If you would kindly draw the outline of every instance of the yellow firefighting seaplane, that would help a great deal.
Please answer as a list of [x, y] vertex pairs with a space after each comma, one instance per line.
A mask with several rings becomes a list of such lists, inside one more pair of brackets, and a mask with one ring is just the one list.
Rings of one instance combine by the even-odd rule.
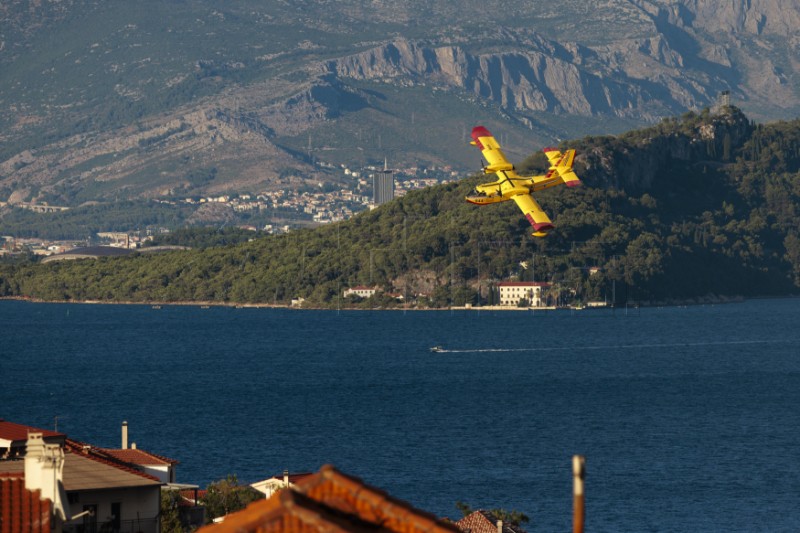
[[534, 229], [533, 236], [544, 237], [554, 226], [549, 218], [532, 196], [531, 193], [561, 184], [571, 187], [581, 186], [581, 181], [572, 170], [575, 153], [573, 148], [562, 154], [557, 148], [543, 148], [551, 167], [545, 175], [524, 178], [517, 174], [513, 165], [509, 163], [492, 134], [484, 126], [475, 126], [471, 134], [473, 140], [470, 144], [475, 145], [479, 148], [488, 164], [483, 169], [486, 174], [496, 173], [499, 180], [492, 182], [478, 185], [472, 193], [466, 197], [466, 201], [479, 205], [484, 205], [507, 201], [513, 199], [522, 211]]

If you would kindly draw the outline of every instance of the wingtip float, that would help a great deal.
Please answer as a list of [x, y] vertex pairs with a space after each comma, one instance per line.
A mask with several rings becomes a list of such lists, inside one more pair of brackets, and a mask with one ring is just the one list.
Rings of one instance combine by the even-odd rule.
[[472, 144], [480, 149], [487, 163], [483, 170], [488, 174], [496, 174], [498, 179], [493, 182], [478, 185], [472, 193], [466, 197], [466, 201], [478, 205], [483, 205], [514, 200], [534, 229], [532, 236], [543, 237], [554, 228], [552, 222], [533, 197], [532, 192], [563, 184], [570, 188], [580, 186], [581, 182], [572, 169], [576, 150], [570, 149], [562, 154], [557, 148], [548, 147], [543, 150], [550, 163], [550, 168], [545, 175], [523, 178], [517, 174], [514, 167], [506, 158], [496, 140], [484, 126], [475, 126], [472, 131]]

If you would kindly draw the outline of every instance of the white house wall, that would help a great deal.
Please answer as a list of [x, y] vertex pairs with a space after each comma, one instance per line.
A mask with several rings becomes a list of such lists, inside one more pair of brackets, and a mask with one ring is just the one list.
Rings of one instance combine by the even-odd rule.
[[[99, 530], [103, 524], [111, 521], [112, 513], [112, 503], [121, 503], [121, 510], [122, 530], [127, 532], [131, 530], [144, 533], [159, 533], [160, 486], [147, 486], [149, 487], [84, 491], [69, 493], [70, 509], [72, 515], [79, 513], [88, 505], [97, 505], [96, 525]], [[74, 530], [84, 524], [83, 519], [79, 519], [73, 522], [69, 522], [64, 528], [65, 532]], [[127, 526], [131, 521], [135, 525], [131, 527]]]

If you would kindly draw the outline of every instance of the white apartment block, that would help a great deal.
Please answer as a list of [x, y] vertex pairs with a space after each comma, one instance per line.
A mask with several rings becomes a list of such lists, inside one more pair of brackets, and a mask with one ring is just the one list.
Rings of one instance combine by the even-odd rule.
[[530, 307], [543, 307], [544, 303], [542, 298], [544, 289], [550, 286], [550, 283], [540, 282], [523, 282], [501, 282], [497, 284], [499, 296], [500, 305], [507, 306], [517, 306], [521, 300], [526, 299]]

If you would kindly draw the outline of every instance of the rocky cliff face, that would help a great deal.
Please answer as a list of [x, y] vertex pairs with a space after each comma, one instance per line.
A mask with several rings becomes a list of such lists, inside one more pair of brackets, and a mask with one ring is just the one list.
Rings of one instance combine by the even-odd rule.
[[670, 21], [684, 28], [697, 28], [712, 33], [763, 35], [792, 36], [797, 34], [797, 30], [800, 25], [800, 7], [795, 0], [748, 0], [744, 2], [722, 2], [715, 0], [683, 0], [675, 3], [661, 2], [645, 2], [654, 5], [663, 4], [659, 9], [670, 17]]
[[648, 192], [655, 187], [670, 187], [669, 181], [677, 178], [667, 170], [680, 166], [681, 162], [700, 162], [712, 167], [731, 160], [736, 149], [744, 144], [751, 134], [753, 127], [749, 121], [738, 109], [729, 107], [714, 115], [697, 119], [693, 127], [668, 135], [661, 134], [658, 127], [637, 132], [635, 137], [623, 137], [613, 150], [598, 148], [579, 154], [576, 161], [585, 166], [595, 186], [623, 188], [630, 193]]
[[[651, 120], [680, 109], [697, 107], [714, 99], [713, 87], [702, 87], [679, 71], [684, 59], [659, 36], [594, 49], [576, 45], [561, 45], [534, 34], [523, 44], [518, 36], [506, 31], [510, 49], [493, 52], [473, 52], [462, 46], [428, 46], [406, 40], [397, 40], [361, 53], [328, 62], [327, 69], [339, 77], [399, 84], [430, 84], [449, 89], [464, 91], [478, 98], [493, 101], [509, 111], [524, 112], [531, 111], [590, 116], [599, 114]], [[630, 66], [635, 63], [642, 67]]]
[[[324, 155], [383, 162], [387, 147], [367, 139], [411, 139], [405, 119], [415, 113], [418, 131], [443, 128], [418, 145], [398, 144], [391, 149], [398, 163], [443, 162], [467, 169], [449, 150], [462, 139], [449, 133], [488, 119], [536, 142], [579, 137], [608, 123], [642, 125], [716, 104], [721, 91], [730, 91], [731, 101], [759, 121], [793, 117], [800, 109], [800, 65], [796, 53], [800, 40], [800, 0], [575, 0], [509, 1], [505, 9], [487, 13], [484, 3], [471, 0], [390, 0], [328, 2], [307, 0], [300, 11], [295, 5], [238, 0], [224, 9], [205, 0], [180, 5], [188, 11], [170, 19], [169, 32], [154, 29], [146, 18], [134, 20], [136, 8], [117, 20], [118, 31], [112, 38], [98, 34], [71, 49], [35, 53], [51, 25], [64, 29], [93, 9], [98, 20], [110, 13], [102, 2], [71, 0], [53, 3], [13, 0], [0, 5], [0, 64], [5, 72], [24, 72], [27, 77], [0, 86], [0, 142], [6, 146], [27, 135], [33, 142], [0, 153], [0, 198], [76, 202], [90, 197], [141, 196], [282, 186], [281, 177], [321, 178], [306, 147], [313, 137], [325, 141]], [[111, 117], [120, 108], [137, 107], [144, 87], [158, 86], [151, 95], [195, 87], [201, 95], [146, 116], [133, 115], [136, 125], [106, 121], [98, 132], [74, 127], [80, 113], [94, 113], [95, 101]], [[172, 63], [161, 63], [169, 46], [155, 46], [159, 53], [140, 52], [156, 36], [164, 45], [189, 42], [201, 49], [212, 35], [228, 32], [226, 42], [251, 29], [251, 20], [276, 24], [257, 27], [256, 40], [196, 53], [203, 57], [174, 55]], [[71, 92], [63, 88], [55, 72], [87, 69]], [[460, 105], [452, 115], [437, 114], [442, 95]], [[39, 104], [8, 96], [24, 86], [26, 95], [42, 95]], [[389, 101], [408, 89], [413, 103]], [[247, 16], [229, 17], [226, 9], [244, 8]], [[112, 88], [91, 85], [108, 78], [116, 79]], [[269, 51], [264, 40], [282, 43]]]

